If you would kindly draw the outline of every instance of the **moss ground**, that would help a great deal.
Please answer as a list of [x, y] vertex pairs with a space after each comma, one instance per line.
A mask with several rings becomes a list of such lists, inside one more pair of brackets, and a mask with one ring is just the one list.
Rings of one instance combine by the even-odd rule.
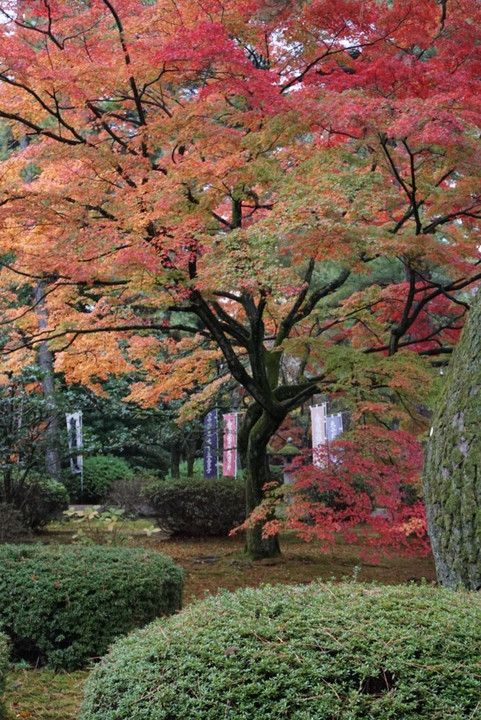
[[[247, 586], [257, 586], [264, 583], [308, 583], [317, 578], [328, 579], [356, 578], [361, 581], [385, 584], [399, 584], [424, 578], [428, 581], [436, 580], [432, 558], [412, 558], [398, 557], [382, 558], [377, 565], [361, 560], [357, 549], [340, 543], [330, 551], [323, 551], [316, 545], [306, 544], [292, 535], [282, 537], [283, 556], [275, 560], [250, 562], [242, 555], [242, 542], [241, 538], [211, 539], [201, 541], [183, 540], [170, 540], [157, 536], [147, 537], [136, 535], [129, 542], [156, 547], [161, 552], [170, 556], [187, 571], [183, 604], [204, 596], [205, 592], [215, 593], [220, 587], [232, 590]], [[15, 667], [9, 675], [6, 696], [7, 720], [18, 718], [32, 718], [36, 720], [75, 720], [81, 699], [83, 683], [87, 676], [87, 672], [64, 673], [56, 674], [46, 670]], [[42, 539], [48, 541], [66, 540], [65, 527], [51, 529]]]

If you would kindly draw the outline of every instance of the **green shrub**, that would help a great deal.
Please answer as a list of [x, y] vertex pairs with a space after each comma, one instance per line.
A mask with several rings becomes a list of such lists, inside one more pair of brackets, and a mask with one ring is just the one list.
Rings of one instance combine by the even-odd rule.
[[0, 502], [0, 543], [11, 542], [24, 540], [31, 535], [23, 520], [20, 511], [11, 504]]
[[189, 607], [174, 618], [154, 623], [116, 643], [88, 680], [81, 720], [269, 720], [447, 720], [471, 720], [481, 714], [481, 597], [423, 586], [387, 587], [315, 584], [307, 587], [268, 587], [221, 594]]
[[5, 709], [2, 699], [6, 684], [6, 677], [9, 666], [9, 645], [7, 636], [1, 633], [0, 634], [0, 720], [4, 720], [6, 716]]
[[23, 502], [20, 507], [20, 513], [26, 527], [32, 530], [37, 530], [45, 526], [47, 523], [56, 518], [68, 507], [69, 501], [69, 493], [65, 486], [61, 483], [47, 476], [29, 479], [30, 484]]
[[143, 550], [111, 547], [0, 545], [0, 628], [10, 637], [14, 658], [66, 669], [74, 669], [84, 665], [92, 658], [105, 653], [109, 645], [115, 638], [160, 616], [180, 609], [184, 573], [171, 560], [157, 553]]
[[132, 478], [132, 470], [126, 461], [122, 458], [110, 455], [96, 456], [84, 458], [83, 475], [83, 494], [81, 494], [80, 481], [80, 476], [71, 474], [66, 477], [66, 484], [70, 492], [72, 498], [89, 502], [98, 502], [104, 500], [116, 482]]
[[[4, 535], [7, 540], [9, 535], [17, 536], [21, 534], [27, 534], [31, 530], [35, 531], [44, 526], [53, 519], [59, 516], [63, 510], [68, 507], [69, 495], [64, 484], [33, 470], [27, 473], [15, 469], [9, 474], [8, 492], [2, 492], [0, 481], [0, 525], [5, 528], [5, 532], [0, 530], [0, 537]], [[11, 508], [12, 512], [10, 523], [6, 520]]]
[[245, 520], [245, 487], [243, 481], [232, 478], [206, 479], [202, 478], [182, 478], [154, 482], [147, 486], [144, 492], [146, 500], [151, 507], [160, 527], [168, 529], [174, 534], [199, 537], [227, 535], [230, 530]]

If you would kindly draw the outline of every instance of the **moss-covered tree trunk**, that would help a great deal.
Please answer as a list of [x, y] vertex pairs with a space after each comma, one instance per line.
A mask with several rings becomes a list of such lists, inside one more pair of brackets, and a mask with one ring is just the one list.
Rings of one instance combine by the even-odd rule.
[[425, 463], [424, 490], [429, 532], [439, 581], [445, 586], [452, 587], [463, 586], [468, 589], [475, 590], [481, 589], [481, 331], [481, 295], [479, 293], [454, 354], [443, 391], [437, 408], [428, 444]]

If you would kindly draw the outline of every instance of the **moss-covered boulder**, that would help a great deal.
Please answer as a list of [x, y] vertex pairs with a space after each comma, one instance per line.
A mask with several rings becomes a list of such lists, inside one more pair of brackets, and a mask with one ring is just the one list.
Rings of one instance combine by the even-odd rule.
[[301, 587], [268, 587], [221, 594], [190, 607], [171, 619], [154, 623], [116, 643], [90, 676], [80, 720], [290, 720], [466, 720], [478, 717], [481, 706], [481, 597], [427, 586], [387, 587], [315, 584]]

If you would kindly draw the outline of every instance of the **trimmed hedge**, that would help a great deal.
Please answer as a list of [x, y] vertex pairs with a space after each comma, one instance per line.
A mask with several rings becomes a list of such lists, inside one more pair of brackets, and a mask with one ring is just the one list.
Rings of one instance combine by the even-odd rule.
[[8, 635], [11, 641], [14, 658], [68, 670], [85, 666], [90, 660], [103, 654], [114, 639], [163, 615], [175, 612], [181, 608], [183, 581], [183, 571], [168, 558], [154, 552], [113, 547], [0, 545], [0, 629]]
[[245, 486], [242, 480], [221, 477], [217, 479], [191, 478], [172, 479], [151, 482], [144, 490], [144, 495], [160, 527], [168, 529], [174, 534], [194, 537], [217, 536], [225, 536], [235, 527], [245, 521]]
[[8, 637], [0, 632], [0, 720], [4, 720], [6, 713], [2, 698], [6, 685], [6, 677], [9, 666], [9, 646]]
[[154, 623], [116, 643], [107, 657], [96, 667], [87, 683], [80, 720], [280, 720], [466, 720], [481, 716], [481, 597], [463, 592], [444, 591], [430, 586], [377, 587], [373, 586], [316, 584], [302, 587], [271, 586], [218, 595], [188, 608], [172, 619]]

